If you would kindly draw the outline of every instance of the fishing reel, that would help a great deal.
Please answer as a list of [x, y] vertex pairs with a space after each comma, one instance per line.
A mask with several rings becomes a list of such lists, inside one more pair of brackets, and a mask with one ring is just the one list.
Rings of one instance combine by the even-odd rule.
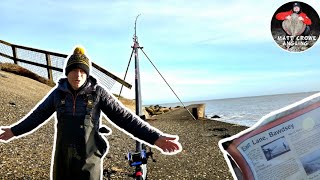
[[156, 162], [156, 161], [153, 157], [153, 153], [150, 147], [150, 151], [148, 153], [146, 150], [142, 150], [139, 152], [130, 152], [128, 153], [126, 158], [128, 161], [130, 166], [138, 166], [143, 164], [147, 164], [147, 161], [149, 157], [154, 161], [152, 162]]

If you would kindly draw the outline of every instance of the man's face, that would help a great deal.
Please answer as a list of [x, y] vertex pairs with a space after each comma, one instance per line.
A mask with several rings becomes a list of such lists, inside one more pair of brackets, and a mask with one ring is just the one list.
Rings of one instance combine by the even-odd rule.
[[67, 78], [69, 83], [74, 90], [78, 90], [85, 82], [87, 78], [87, 75], [84, 70], [80, 69], [81, 68], [77, 68], [72, 70], [68, 73]]
[[295, 6], [293, 9], [294, 12], [299, 12], [300, 11], [300, 7], [299, 6]]

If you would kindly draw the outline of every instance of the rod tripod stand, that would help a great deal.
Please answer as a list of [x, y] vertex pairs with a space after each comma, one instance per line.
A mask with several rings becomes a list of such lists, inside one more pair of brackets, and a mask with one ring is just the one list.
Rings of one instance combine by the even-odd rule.
[[[138, 38], [136, 32], [136, 26], [137, 20], [140, 15], [139, 14], [136, 18], [135, 23], [133, 41], [133, 46], [131, 46], [132, 49], [128, 64], [126, 70], [124, 78], [125, 81], [131, 61], [133, 55], [134, 55], [135, 63], [135, 101], [136, 115], [140, 117], [145, 120], [145, 117], [142, 112], [141, 88], [140, 79], [140, 74], [139, 61], [138, 50], [140, 49], [165, 82], [178, 99], [183, 106], [188, 112], [192, 117], [195, 121], [196, 119], [191, 113], [185, 106], [183, 103], [157, 68], [144, 51], [142, 46], [140, 46], [138, 42]], [[132, 153], [128, 153], [128, 156], [127, 156], [130, 166], [135, 166], [136, 168], [135, 173], [132, 175], [138, 180], [145, 180], [147, 177], [147, 161], [149, 157], [155, 162], [155, 161], [152, 156], [153, 154], [150, 147], [150, 149], [148, 153], [146, 150], [146, 145], [138, 141], [136, 141], [136, 152]], [[119, 97], [120, 98], [123, 87], [123, 85], [122, 85], [120, 90]]]

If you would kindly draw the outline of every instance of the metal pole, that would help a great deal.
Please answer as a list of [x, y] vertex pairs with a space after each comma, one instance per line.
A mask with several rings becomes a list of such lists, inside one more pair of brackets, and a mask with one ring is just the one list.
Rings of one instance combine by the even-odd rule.
[[[135, 98], [136, 116], [137, 114], [140, 118], [142, 114], [142, 110], [141, 93], [140, 77], [139, 62], [138, 51], [140, 47], [138, 41], [138, 39], [136, 33], [136, 23], [139, 16], [139, 14], [136, 18], [135, 23], [135, 31], [133, 39], [134, 43], [134, 45], [132, 46], [135, 59]], [[141, 150], [141, 144], [138, 140], [136, 143], [136, 150], [140, 152]]]
[[141, 113], [141, 92], [140, 77], [139, 64], [138, 49], [140, 48], [138, 42], [136, 41], [133, 48], [134, 48], [135, 62], [135, 92], [136, 108], [136, 114], [139, 116], [143, 115]]
[[[136, 23], [139, 16], [139, 14], [136, 18], [135, 23], [135, 31], [133, 39], [134, 43], [133, 48], [132, 46], [135, 59], [135, 93], [136, 115], [139, 115], [137, 116], [142, 117], [142, 109], [141, 92], [140, 77], [139, 62], [138, 51], [140, 47], [138, 42], [138, 38], [136, 34]], [[142, 148], [143, 144], [138, 141], [136, 141], [136, 152], [142, 152]], [[140, 166], [136, 166], [136, 172], [141, 172], [141, 165]], [[143, 172], [142, 170], [142, 173], [146, 173], [147, 172]]]

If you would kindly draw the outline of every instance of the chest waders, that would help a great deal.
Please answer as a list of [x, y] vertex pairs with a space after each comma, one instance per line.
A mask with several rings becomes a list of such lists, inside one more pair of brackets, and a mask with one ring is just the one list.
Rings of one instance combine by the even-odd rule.
[[103, 139], [97, 139], [97, 137], [101, 137], [98, 133], [94, 121], [92, 116], [93, 106], [94, 106], [92, 94], [87, 94], [87, 103], [85, 115], [76, 115], [76, 113], [72, 115], [66, 115], [65, 110], [65, 97], [61, 99], [60, 105], [57, 109], [57, 117], [58, 121], [57, 128], [57, 132], [53, 172], [53, 179], [56, 180], [72, 179], [95, 180], [99, 180], [101, 175], [101, 158], [105, 151], [106, 147], [100, 148], [97, 146], [103, 142], [96, 142], [101, 140], [105, 143]]

